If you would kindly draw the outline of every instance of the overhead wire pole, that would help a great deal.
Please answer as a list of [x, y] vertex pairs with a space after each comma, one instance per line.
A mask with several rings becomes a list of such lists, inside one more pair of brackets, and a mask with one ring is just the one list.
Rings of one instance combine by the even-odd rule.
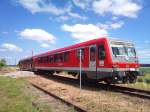
[[82, 85], [81, 79], [82, 81], [81, 77], [82, 71], [82, 50], [80, 48], [80, 90], [82, 89], [81, 85]]

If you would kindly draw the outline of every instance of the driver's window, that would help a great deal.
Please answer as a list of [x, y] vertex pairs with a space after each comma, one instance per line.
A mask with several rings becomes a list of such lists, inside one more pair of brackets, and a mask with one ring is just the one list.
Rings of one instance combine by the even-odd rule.
[[95, 47], [91, 47], [90, 50], [90, 61], [95, 61], [96, 57], [96, 51]]
[[98, 50], [98, 56], [99, 60], [104, 60], [106, 57], [106, 52], [103, 44], [101, 45], [99, 45]]

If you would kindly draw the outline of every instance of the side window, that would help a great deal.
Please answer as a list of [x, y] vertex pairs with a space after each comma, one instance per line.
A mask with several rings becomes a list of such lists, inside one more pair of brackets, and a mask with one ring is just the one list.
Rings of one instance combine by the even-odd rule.
[[101, 45], [99, 45], [98, 50], [98, 56], [99, 60], [104, 60], [106, 57], [106, 52], [103, 44]]
[[53, 56], [49, 56], [49, 61], [50, 63], [53, 62]]
[[46, 63], [46, 57], [43, 57], [43, 63]]
[[64, 60], [65, 62], [69, 60], [69, 52], [65, 52], [64, 55]]
[[47, 56], [45, 58], [47, 64], [49, 61], [49, 57]]
[[40, 58], [38, 58], [38, 63], [41, 63]]
[[41, 56], [40, 58], [40, 63], [44, 62], [43, 61], [43, 58]]
[[90, 61], [95, 61], [96, 57], [96, 48], [95, 47], [91, 47], [90, 50]]
[[54, 62], [57, 62], [58, 58], [58, 55], [56, 53], [54, 56]]
[[58, 62], [63, 62], [63, 55], [61, 54], [59, 54], [58, 58]]

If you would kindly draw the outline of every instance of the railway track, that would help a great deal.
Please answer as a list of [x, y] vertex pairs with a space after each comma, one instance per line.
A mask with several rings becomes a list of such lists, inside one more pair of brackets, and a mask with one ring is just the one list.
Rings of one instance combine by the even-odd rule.
[[131, 96], [134, 96], [146, 99], [149, 99], [150, 101], [150, 91], [149, 91], [138, 89], [126, 87], [114, 85], [109, 85], [110, 88], [115, 90], [121, 93], [127, 94]]
[[54, 94], [40, 86], [31, 82], [30, 83], [31, 85], [36, 88], [48, 95], [53, 97], [53, 98], [57, 99], [71, 107], [75, 108], [73, 109], [76, 110], [78, 112], [88, 112], [86, 110], [68, 101], [60, 97], [55, 94]]
[[[135, 97], [146, 99], [150, 100], [150, 91], [149, 91], [138, 89], [126, 87], [115, 85], [109, 85], [102, 83], [85, 83], [87, 84], [83, 84], [83, 89], [92, 88], [97, 89], [101, 89], [109, 91], [122, 93], [128, 95]], [[48, 79], [50, 79], [61, 82], [62, 83], [66, 83], [71, 84], [75, 86], [79, 86], [79, 81], [76, 79], [66, 77], [54, 75], [41, 75], [41, 74], [39, 75]]]

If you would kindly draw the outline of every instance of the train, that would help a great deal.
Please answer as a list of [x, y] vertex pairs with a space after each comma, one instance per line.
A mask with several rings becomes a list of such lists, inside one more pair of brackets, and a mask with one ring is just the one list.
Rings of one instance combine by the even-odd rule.
[[[89, 80], [93, 81], [93, 80], [98, 82], [103, 81], [107, 83], [107, 84], [130, 83], [135, 83], [137, 78], [141, 73], [139, 69], [140, 67], [137, 54], [133, 43], [129, 41], [125, 41], [123, 40], [104, 37], [87, 41], [76, 44], [66, 47], [50, 51], [36, 55], [23, 59], [22, 59], [18, 62], [20, 70], [23, 70], [32, 71], [36, 73], [40, 73], [53, 74], [54, 72], [58, 73], [62, 71], [66, 71], [67, 72], [75, 77], [80, 78], [80, 61], [81, 63], [81, 77], [83, 81]], [[80, 52], [81, 50], [81, 54], [80, 56]]]

